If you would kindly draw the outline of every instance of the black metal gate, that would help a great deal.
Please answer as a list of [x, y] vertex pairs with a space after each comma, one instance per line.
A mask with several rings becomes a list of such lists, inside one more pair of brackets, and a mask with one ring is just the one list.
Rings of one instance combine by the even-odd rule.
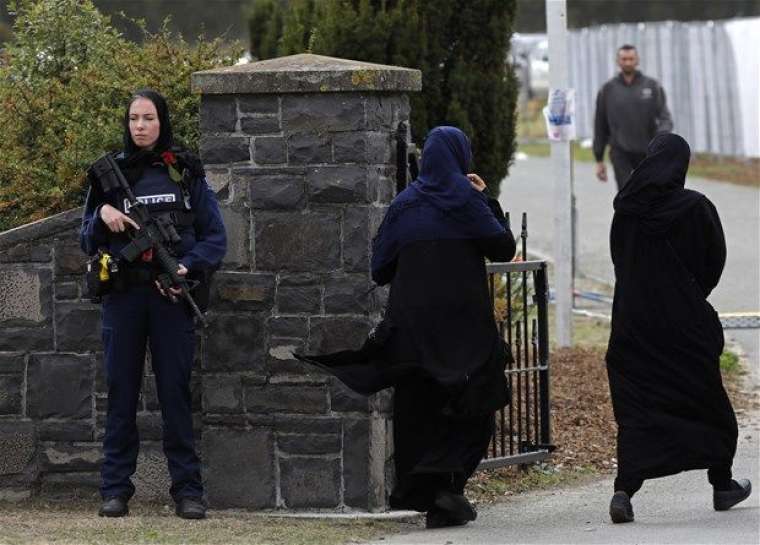
[[[551, 434], [547, 263], [543, 261], [518, 261], [507, 263], [491, 263], [487, 265], [492, 302], [500, 331], [513, 356], [513, 361], [507, 363], [506, 372], [512, 395], [510, 404], [495, 414], [495, 432], [487, 454], [478, 468], [483, 469], [516, 464], [525, 464], [546, 459], [554, 448], [551, 442]], [[522, 256], [526, 256], [527, 236], [527, 218], [523, 213], [521, 238]]]

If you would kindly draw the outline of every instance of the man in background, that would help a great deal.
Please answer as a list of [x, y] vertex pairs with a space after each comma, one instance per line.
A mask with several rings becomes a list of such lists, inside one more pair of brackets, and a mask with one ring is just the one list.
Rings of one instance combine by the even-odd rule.
[[633, 170], [645, 157], [648, 144], [657, 133], [672, 131], [673, 125], [670, 113], [667, 108], [664, 90], [657, 81], [642, 74], [637, 68], [639, 61], [637, 50], [633, 45], [625, 44], [617, 50], [617, 62], [621, 72], [602, 86], [597, 96], [594, 129], [593, 153], [597, 162], [596, 176], [602, 183], [608, 180], [604, 157], [605, 147], [610, 144], [610, 159], [613, 165], [618, 190], [622, 189]]

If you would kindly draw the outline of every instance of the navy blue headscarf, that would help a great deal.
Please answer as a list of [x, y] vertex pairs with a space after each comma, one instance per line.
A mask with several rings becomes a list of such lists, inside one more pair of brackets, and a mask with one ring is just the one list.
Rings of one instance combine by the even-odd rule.
[[373, 242], [372, 271], [377, 271], [398, 257], [398, 253], [407, 243], [424, 240], [485, 238], [505, 233], [505, 228], [496, 218], [488, 205], [486, 195], [474, 189], [466, 176], [472, 157], [469, 139], [459, 128], [439, 125], [428, 132], [422, 154], [420, 175], [393, 200]]

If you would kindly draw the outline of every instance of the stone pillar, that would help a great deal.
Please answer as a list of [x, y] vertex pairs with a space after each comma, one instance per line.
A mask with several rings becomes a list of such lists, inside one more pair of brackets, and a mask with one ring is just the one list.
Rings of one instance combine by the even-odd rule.
[[203, 449], [209, 499], [213, 506], [355, 509], [385, 510], [390, 452], [389, 399], [387, 392], [369, 399], [354, 395], [330, 377], [292, 359], [293, 350], [316, 353], [359, 347], [384, 305], [384, 290], [373, 290], [369, 272], [370, 242], [395, 190], [395, 133], [398, 123], [409, 119], [408, 92], [421, 89], [421, 73], [414, 70], [311, 55], [294, 56], [193, 74], [193, 89], [201, 94], [201, 153], [211, 184], [218, 193], [230, 239], [224, 268], [217, 276], [213, 297], [212, 326], [204, 342], [203, 411]]

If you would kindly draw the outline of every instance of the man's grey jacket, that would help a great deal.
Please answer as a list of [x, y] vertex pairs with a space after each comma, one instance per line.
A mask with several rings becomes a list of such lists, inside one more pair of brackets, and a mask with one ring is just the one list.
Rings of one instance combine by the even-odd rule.
[[597, 161], [602, 161], [606, 145], [630, 153], [645, 153], [649, 142], [658, 132], [670, 132], [673, 127], [671, 116], [666, 104], [665, 92], [657, 81], [636, 71], [631, 85], [625, 82], [622, 73], [605, 83], [597, 95], [594, 129], [593, 153]]

